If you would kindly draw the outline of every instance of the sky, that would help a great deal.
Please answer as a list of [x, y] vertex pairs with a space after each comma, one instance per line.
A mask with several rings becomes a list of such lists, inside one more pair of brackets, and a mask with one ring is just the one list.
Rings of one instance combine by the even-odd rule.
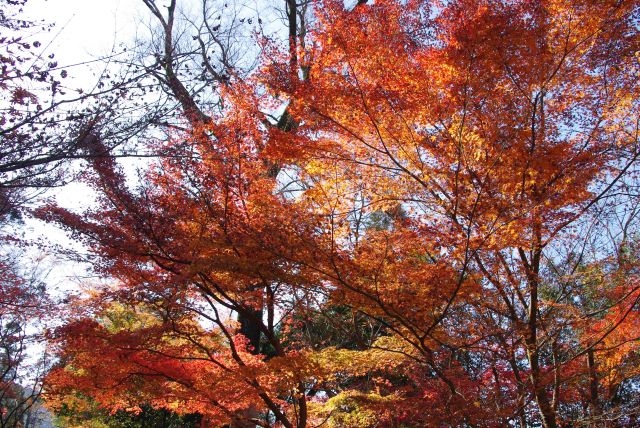
[[[61, 64], [67, 65], [86, 59], [96, 58], [110, 51], [112, 47], [120, 42], [129, 40], [135, 33], [136, 27], [144, 17], [142, 1], [137, 0], [30, 0], [25, 9], [26, 14], [34, 19], [41, 19], [49, 23], [55, 23], [55, 27], [51, 33], [54, 37], [48, 50], [55, 52]], [[47, 43], [42, 39], [43, 44]]]
[[[51, 31], [34, 35], [34, 39], [42, 42], [43, 56], [53, 53], [60, 66], [67, 67], [69, 77], [64, 81], [68, 86], [76, 88], [88, 88], [96, 83], [95, 73], [99, 71], [102, 62], [97, 61], [89, 67], [82, 65], [73, 65], [95, 60], [110, 54], [121, 43], [131, 41], [143, 19], [148, 19], [144, 12], [144, 6], [140, 0], [29, 0], [24, 10], [25, 16], [32, 20], [55, 24]], [[55, 251], [46, 259], [52, 267], [46, 279], [53, 294], [75, 290], [86, 274], [86, 267], [55, 256]], [[57, 203], [66, 208], [81, 210], [90, 206], [93, 200], [90, 189], [81, 183], [76, 182], [47, 192], [44, 197], [55, 199]], [[64, 232], [51, 225], [45, 224], [38, 220], [27, 218], [23, 230], [28, 237], [50, 245], [60, 245], [66, 248], [79, 248]]]

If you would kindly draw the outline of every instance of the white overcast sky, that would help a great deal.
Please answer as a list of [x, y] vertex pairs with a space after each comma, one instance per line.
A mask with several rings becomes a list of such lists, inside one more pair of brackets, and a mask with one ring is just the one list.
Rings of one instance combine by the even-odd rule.
[[[26, 19], [56, 24], [49, 33], [36, 34], [33, 40], [41, 41], [45, 56], [53, 52], [60, 66], [67, 66], [103, 57], [111, 52], [119, 43], [131, 41], [143, 19], [149, 20], [141, 0], [29, 0], [24, 11]], [[55, 289], [69, 291], [76, 288], [78, 282], [73, 278], [87, 274], [85, 267], [57, 257], [53, 251], [49, 259], [52, 269], [47, 280], [54, 295], [58, 294]], [[47, 196], [54, 197], [59, 204], [67, 208], [81, 209], [90, 205], [93, 198], [88, 187], [80, 183], [71, 184], [48, 192]], [[68, 248], [75, 246], [65, 233], [51, 225], [47, 225], [37, 220], [27, 218], [23, 232], [29, 237], [51, 244], [57, 244]], [[63, 83], [72, 88], [90, 88], [97, 80], [88, 67], [79, 66], [68, 68], [69, 77]], [[94, 70], [99, 70], [101, 63], [96, 61]]]
[[25, 11], [31, 19], [41, 19], [48, 23], [55, 23], [56, 27], [51, 31], [55, 38], [50, 49], [61, 59], [61, 65], [66, 63], [100, 56], [110, 51], [114, 43], [128, 41], [135, 33], [136, 27], [141, 18], [145, 16], [142, 2], [138, 0], [29, 0]]

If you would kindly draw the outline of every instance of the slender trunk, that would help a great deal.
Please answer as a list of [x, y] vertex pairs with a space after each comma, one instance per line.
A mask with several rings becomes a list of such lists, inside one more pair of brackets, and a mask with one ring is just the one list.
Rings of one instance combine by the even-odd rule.
[[297, 22], [297, 13], [298, 13], [296, 0], [286, 0], [286, 11], [288, 20], [289, 36], [289, 51], [290, 71], [295, 79], [297, 78], [298, 70], [298, 65], [297, 50], [298, 46], [297, 41], [298, 36], [297, 31], [298, 27]]
[[298, 392], [299, 396], [297, 400], [298, 404], [299, 412], [297, 424], [297, 428], [305, 428], [307, 425], [307, 417], [308, 419], [307, 411], [306, 394], [304, 382], [300, 382], [298, 386]]
[[538, 406], [543, 425], [544, 428], [556, 428], [557, 425], [554, 412], [548, 397], [546, 388], [541, 378], [541, 373], [539, 365], [539, 355], [536, 341], [533, 341], [528, 338], [526, 341], [527, 347], [527, 354], [531, 368], [530, 378], [533, 389], [535, 399]]
[[[590, 417], [594, 419], [598, 417], [600, 413], [599, 401], [598, 392], [598, 382], [596, 370], [595, 357], [593, 349], [590, 348], [587, 353], [587, 362], [589, 377], [590, 394], [589, 405], [589, 409]], [[591, 425], [595, 426], [596, 422], [594, 420]]]
[[[257, 355], [261, 353], [260, 345], [261, 339], [261, 332], [259, 323], [263, 316], [263, 311], [261, 307], [260, 309], [249, 309], [250, 313], [238, 312], [238, 320], [240, 324], [239, 332], [248, 339], [251, 349], [252, 354]], [[229, 425], [229, 428], [255, 428], [256, 424], [250, 421], [257, 419], [260, 415], [259, 411], [253, 405], [247, 409], [239, 412]]]
[[527, 279], [530, 297], [529, 311], [528, 315], [527, 330], [525, 341], [530, 368], [530, 381], [533, 389], [533, 393], [537, 404], [544, 428], [556, 428], [557, 425], [554, 411], [549, 399], [546, 386], [542, 379], [543, 375], [540, 368], [540, 361], [538, 337], [538, 297], [539, 275], [540, 262], [542, 254], [540, 228], [535, 226], [534, 231], [535, 244], [531, 256], [531, 261], [528, 260], [524, 250], [520, 248], [518, 250], [520, 257]]
[[554, 340], [552, 344], [552, 351], [553, 361], [552, 359], [554, 373], [553, 382], [553, 397], [551, 406], [554, 414], [557, 414], [557, 410], [560, 399], [560, 387], [561, 383], [560, 372], [560, 362], [558, 346], [557, 340]]

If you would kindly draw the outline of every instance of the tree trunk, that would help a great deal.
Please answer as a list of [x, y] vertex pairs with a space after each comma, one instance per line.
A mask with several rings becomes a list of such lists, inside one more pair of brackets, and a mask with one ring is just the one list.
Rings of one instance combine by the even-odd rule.
[[540, 262], [542, 253], [540, 229], [538, 225], [534, 229], [534, 244], [530, 262], [527, 258], [525, 251], [521, 248], [518, 249], [523, 268], [527, 279], [530, 296], [527, 327], [527, 333], [525, 339], [527, 354], [530, 366], [530, 379], [532, 386], [535, 399], [538, 406], [542, 422], [544, 428], [556, 428], [557, 426], [554, 410], [550, 403], [547, 393], [546, 387], [542, 381], [539, 360], [539, 346], [537, 334], [538, 330], [538, 294]]
[[593, 420], [590, 425], [595, 427], [596, 423], [595, 419], [599, 416], [600, 412], [598, 392], [598, 381], [597, 377], [594, 352], [592, 348], [590, 348], [587, 353], [587, 365], [588, 367], [590, 392], [589, 409], [590, 416]]

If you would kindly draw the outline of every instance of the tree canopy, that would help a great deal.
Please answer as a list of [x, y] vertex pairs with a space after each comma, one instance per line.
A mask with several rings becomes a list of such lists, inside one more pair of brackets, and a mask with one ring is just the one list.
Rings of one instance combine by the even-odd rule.
[[[209, 70], [209, 84], [216, 84], [216, 105], [209, 112], [176, 72], [171, 43], [176, 0], [165, 8], [151, 0], [143, 1], [161, 25], [165, 49], [156, 75], [180, 107], [181, 117], [165, 138], [145, 141], [150, 151], [161, 153], [133, 182], [113, 156], [90, 156], [82, 179], [98, 194], [96, 204], [82, 213], [49, 203], [36, 211], [37, 217], [65, 228], [90, 251], [93, 272], [109, 282], [71, 305], [64, 324], [50, 333], [50, 345], [60, 361], [47, 377], [47, 401], [52, 408], [70, 409], [96, 405], [111, 412], [162, 409], [182, 415], [197, 415], [202, 426], [262, 427], [495, 426], [629, 426], [640, 424], [640, 293], [637, 222], [640, 113], [640, 4], [636, 1], [535, 0], [361, 1], [351, 7], [338, 0], [284, 1], [287, 36], [256, 35], [257, 65], [242, 72], [223, 61], [223, 71]], [[89, 151], [109, 152], [96, 130]], [[208, 43], [214, 46], [216, 30], [207, 27]]]

